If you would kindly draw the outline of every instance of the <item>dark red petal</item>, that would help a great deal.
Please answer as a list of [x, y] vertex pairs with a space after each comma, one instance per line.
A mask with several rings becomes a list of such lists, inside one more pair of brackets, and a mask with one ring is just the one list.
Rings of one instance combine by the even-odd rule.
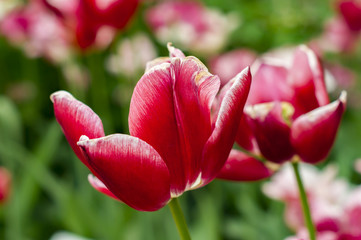
[[246, 113], [250, 116], [250, 123], [252, 130], [257, 142], [259, 149], [264, 157], [268, 160], [273, 162], [280, 163], [290, 159], [294, 155], [294, 151], [291, 145], [290, 140], [290, 128], [283, 119], [282, 114], [282, 109], [281, 104], [277, 102], [269, 103], [255, 105], [248, 108], [252, 110]]
[[259, 149], [258, 148], [255, 137], [251, 129], [249, 116], [247, 114], [243, 114], [241, 118], [236, 137], [235, 141], [236, 141], [239, 146], [248, 151], [256, 151]]
[[270, 177], [272, 173], [263, 163], [258, 160], [247, 155], [242, 152], [235, 150], [231, 150], [230, 154], [226, 162], [221, 171], [216, 178], [235, 181], [256, 181], [264, 179]]
[[248, 67], [231, 80], [233, 84], [224, 97], [221, 104], [212, 134], [209, 138], [206, 144], [203, 152], [202, 173], [202, 177], [203, 185], [214, 179], [223, 166], [226, 161], [230, 151], [234, 143], [240, 121], [243, 113], [243, 109], [248, 95], [251, 83], [251, 75], [249, 67]]
[[333, 144], [346, 104], [346, 92], [343, 92], [338, 100], [325, 106], [316, 109], [306, 114], [302, 115], [296, 119], [291, 128], [291, 141], [296, 153], [300, 156], [303, 161], [310, 163], [316, 163], [326, 158]]
[[80, 149], [77, 145], [77, 143], [82, 135], [85, 135], [91, 139], [105, 136], [102, 123], [99, 117], [87, 106], [81, 102], [77, 100], [69, 93], [65, 91], [59, 91], [54, 93], [50, 97], [54, 106], [54, 112], [55, 116], [63, 131], [67, 140], [75, 153], [80, 160], [91, 170], [91, 168], [86, 160], [83, 155]]
[[174, 195], [180, 194], [196, 180], [200, 172], [200, 164], [202, 157], [202, 152], [204, 145], [211, 133], [210, 110], [210, 106], [219, 88], [219, 79], [206, 71], [206, 67], [197, 59], [193, 57], [189, 57], [182, 59], [176, 57], [171, 59], [171, 63], [164, 63], [153, 67], [141, 78], [134, 90], [130, 106], [129, 121], [129, 127], [131, 135], [138, 137], [153, 146], [166, 162], [171, 174], [171, 188]]
[[161, 157], [149, 144], [137, 138], [127, 135], [119, 134], [115, 134], [106, 137], [88, 140], [84, 136], [78, 143], [87, 159], [92, 167], [98, 175], [102, 177], [102, 181], [109, 190], [122, 201], [136, 210], [145, 211], [154, 211], [159, 209], [166, 205], [170, 199], [170, 181], [168, 169]]
[[352, 0], [344, 0], [339, 3], [339, 9], [345, 21], [351, 30], [356, 31], [360, 31], [361, 29], [361, 6], [358, 1]]
[[92, 187], [99, 191], [100, 192], [117, 200], [120, 201], [104, 184], [103, 182], [96, 177], [91, 174], [88, 175], [88, 180]]
[[318, 58], [314, 52], [310, 49], [305, 46], [301, 46], [295, 51], [293, 63], [291, 68], [289, 71], [289, 79], [290, 83], [294, 89], [294, 100], [292, 101], [295, 107], [295, 117], [310, 111], [320, 106], [323, 106], [329, 103], [328, 95], [325, 84], [324, 77], [323, 68]]

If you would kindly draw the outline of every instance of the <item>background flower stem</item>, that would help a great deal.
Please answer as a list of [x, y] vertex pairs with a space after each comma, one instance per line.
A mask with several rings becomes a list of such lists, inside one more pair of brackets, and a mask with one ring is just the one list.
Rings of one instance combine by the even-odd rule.
[[170, 208], [172, 215], [177, 227], [179, 233], [182, 240], [189, 240], [191, 239], [187, 225], [182, 211], [179, 203], [178, 198], [173, 198], [169, 203], [168, 205]]
[[299, 165], [298, 161], [294, 161], [293, 160], [292, 165], [297, 182], [301, 202], [305, 224], [308, 230], [309, 234], [309, 239], [312, 240], [316, 240], [315, 229], [311, 216], [310, 210], [307, 197], [299, 171]]

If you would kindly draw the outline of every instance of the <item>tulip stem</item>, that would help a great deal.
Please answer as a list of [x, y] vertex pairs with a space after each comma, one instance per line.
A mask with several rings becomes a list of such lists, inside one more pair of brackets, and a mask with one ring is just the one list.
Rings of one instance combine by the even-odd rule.
[[184, 240], [191, 240], [190, 234], [182, 211], [179, 203], [178, 198], [173, 198], [169, 203], [168, 205], [170, 208], [173, 218], [175, 222], [181, 239]]
[[298, 161], [293, 161], [292, 164], [293, 169], [295, 174], [298, 186], [302, 207], [305, 224], [307, 227], [309, 234], [309, 239], [312, 240], [316, 240], [315, 228], [311, 217], [311, 214], [305, 190], [300, 174]]

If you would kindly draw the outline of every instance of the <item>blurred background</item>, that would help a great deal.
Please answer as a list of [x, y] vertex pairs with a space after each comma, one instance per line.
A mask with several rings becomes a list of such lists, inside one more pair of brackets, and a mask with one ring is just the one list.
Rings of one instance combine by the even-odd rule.
[[[346, 24], [336, 1], [285, 0], [209, 0], [186, 2], [189, 6], [172, 6], [175, 1], [134, 1], [134, 5], [115, 15], [122, 19], [122, 24], [116, 24], [103, 16], [96, 25], [88, 22], [79, 17], [78, 1], [14, 0], [1, 0], [0, 8], [0, 166], [6, 169], [0, 188], [5, 192], [0, 194], [0, 239], [8, 240], [49, 239], [57, 232], [64, 231], [89, 239], [105, 240], [122, 239], [141, 240], [180, 239], [168, 207], [152, 213], [139, 212], [94, 190], [87, 181], [88, 169], [75, 157], [54, 117], [50, 94], [58, 90], [67, 90], [94, 110], [103, 121], [106, 134], [117, 132], [128, 133], [127, 117], [133, 88], [144, 72], [146, 62], [160, 56], [167, 56], [166, 43], [170, 41], [188, 55], [198, 56], [209, 68], [211, 72], [220, 76], [223, 82], [229, 79], [236, 67], [250, 65], [258, 56], [275, 49], [284, 49], [306, 43], [315, 50], [332, 76], [328, 86], [332, 100], [337, 98], [342, 88], [348, 91], [348, 105], [333, 149], [328, 159], [317, 167], [322, 170], [325, 165], [334, 164], [338, 170], [337, 176], [347, 180], [352, 186], [361, 185], [361, 175], [357, 171], [356, 160], [361, 157], [360, 145], [361, 141], [361, 42], [358, 38], [358, 30]], [[179, 198], [193, 239], [256, 239], [279, 240], [293, 234], [283, 219], [284, 204], [266, 197], [262, 191], [264, 181], [249, 183], [216, 181], [196, 191], [187, 192]]]

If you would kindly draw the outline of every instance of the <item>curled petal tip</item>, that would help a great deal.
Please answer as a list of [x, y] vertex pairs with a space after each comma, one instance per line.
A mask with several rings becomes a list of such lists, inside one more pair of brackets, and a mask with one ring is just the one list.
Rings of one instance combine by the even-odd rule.
[[79, 141], [77, 143], [78, 146], [84, 146], [86, 141], [89, 141], [89, 137], [85, 136], [87, 135], [82, 135], [79, 139]]
[[57, 91], [51, 94], [50, 97], [51, 100], [54, 104], [55, 99], [58, 98], [63, 98], [74, 99], [73, 95], [68, 92], [64, 90], [59, 90], [61, 91]]
[[339, 100], [344, 104], [346, 104], [347, 100], [347, 92], [344, 90], [343, 90], [340, 95]]
[[168, 42], [167, 47], [170, 54], [170, 56], [171, 58], [176, 57], [181, 58], [185, 58], [185, 57], [184, 53], [180, 50], [174, 47], [173, 47], [171, 42]]

